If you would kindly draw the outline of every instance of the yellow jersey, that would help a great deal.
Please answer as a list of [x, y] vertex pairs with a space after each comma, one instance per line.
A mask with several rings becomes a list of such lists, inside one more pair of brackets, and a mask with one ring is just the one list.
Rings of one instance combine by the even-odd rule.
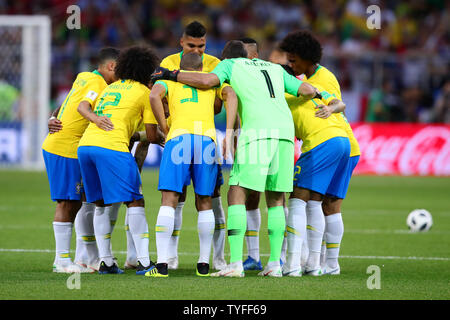
[[[328, 92], [336, 97], [337, 99], [342, 100], [341, 95], [340, 87], [338, 82], [336, 78], [333, 73], [323, 66], [319, 65], [314, 74], [307, 80], [310, 84], [314, 86], [319, 85], [323, 88]], [[351, 127], [347, 119], [343, 113], [338, 113], [331, 116], [337, 117], [341, 124], [345, 130], [349, 138], [351, 147], [350, 157], [361, 155], [359, 145], [354, 135]]]
[[100, 116], [109, 116], [115, 128], [109, 132], [98, 128], [94, 123], [90, 123], [80, 141], [79, 146], [96, 146], [112, 150], [124, 152], [129, 152], [128, 146], [131, 137], [141, 123], [152, 124], [158, 124], [151, 110], [149, 99], [150, 89], [146, 86], [138, 82], [131, 80], [119, 80], [106, 87], [95, 105], [94, 112]]
[[[165, 58], [161, 61], [160, 66], [166, 68], [170, 70], [180, 69], [180, 65], [182, 57], [184, 52], [182, 50], [181, 52], [170, 55]], [[202, 72], [209, 72], [213, 71], [216, 66], [220, 63], [219, 59], [211, 55], [204, 53], [202, 56]], [[169, 110], [169, 116], [167, 119], [168, 126], [170, 127], [172, 122], [171, 118], [171, 114]]]
[[[322, 103], [317, 99], [307, 100], [301, 97], [295, 97], [291, 95], [286, 95], [286, 100], [292, 112], [295, 128], [296, 137], [303, 141], [302, 146], [302, 153], [308, 152], [318, 145], [334, 137], [349, 137], [340, 118], [335, 113], [326, 119], [319, 118], [314, 115], [316, 111], [315, 107]], [[336, 98], [340, 99], [340, 92], [336, 91], [336, 87], [333, 82], [322, 73], [318, 78], [318, 71], [324, 67], [319, 67], [313, 75], [308, 80], [304, 80], [317, 88], [321, 93], [323, 98], [322, 100], [327, 104]], [[339, 93], [339, 97], [336, 95]]]
[[[163, 67], [169, 69], [169, 70], [180, 69], [180, 64], [183, 53], [183, 51], [180, 52], [175, 54], [170, 55], [163, 59], [159, 66]], [[204, 53], [202, 56], [202, 61], [203, 65], [202, 70], [204, 72], [210, 72], [217, 66], [220, 61], [219, 59], [211, 55]]]
[[160, 84], [164, 86], [166, 90], [165, 96], [167, 97], [169, 107], [170, 119], [168, 123], [170, 127], [166, 141], [167, 141], [183, 134], [193, 134], [207, 136], [216, 142], [216, 133], [214, 119], [214, 103], [216, 95], [222, 100], [222, 90], [227, 84], [222, 85], [220, 88], [203, 90], [199, 89], [177, 82], [163, 80], [155, 82], [155, 84]]
[[62, 104], [57, 117], [62, 123], [62, 130], [48, 135], [44, 141], [42, 147], [46, 152], [69, 158], [77, 158], [77, 148], [80, 140], [85, 130], [89, 123], [77, 110], [81, 101], [88, 101], [93, 108], [100, 94], [108, 86], [101, 74], [96, 70], [92, 72], [82, 72], [78, 74], [73, 84], [71, 89]]

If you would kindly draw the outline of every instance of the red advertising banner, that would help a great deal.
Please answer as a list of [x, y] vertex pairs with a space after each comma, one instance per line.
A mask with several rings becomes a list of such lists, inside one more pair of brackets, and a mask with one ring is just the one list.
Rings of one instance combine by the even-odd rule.
[[372, 124], [360, 123], [362, 124], [352, 124], [354, 134], [360, 145], [361, 151], [361, 158], [353, 174], [401, 175], [420, 175], [443, 176], [450, 176], [450, 125], [433, 125], [400, 123]]

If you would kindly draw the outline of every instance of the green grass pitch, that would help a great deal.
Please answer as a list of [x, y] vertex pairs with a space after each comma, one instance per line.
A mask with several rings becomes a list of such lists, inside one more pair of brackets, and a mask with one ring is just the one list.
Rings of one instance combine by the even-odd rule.
[[[54, 242], [52, 227], [54, 204], [49, 198], [49, 189], [46, 174], [42, 172], [0, 171], [0, 299], [181, 299], [231, 300], [296, 299], [449, 299], [450, 259], [450, 178], [416, 177], [373, 177], [357, 176], [352, 179], [348, 196], [344, 203], [343, 212], [345, 232], [341, 248], [341, 276], [289, 278], [261, 278], [254, 272], [246, 272], [245, 278], [235, 279], [196, 277], [195, 272], [198, 250], [198, 238], [196, 228], [197, 215], [194, 206], [192, 188], [189, 188], [188, 200], [184, 209], [183, 222], [179, 245], [180, 257], [180, 269], [170, 272], [170, 278], [156, 279], [135, 275], [131, 270], [122, 275], [81, 274], [80, 289], [68, 289], [67, 284], [68, 275], [52, 273]], [[151, 236], [150, 243], [151, 259], [156, 260], [154, 229], [161, 196], [156, 187], [158, 178], [157, 171], [146, 170], [142, 173], [147, 216]], [[414, 234], [409, 233], [405, 224], [407, 214], [415, 208], [425, 208], [433, 214], [434, 225], [429, 232]], [[122, 206], [112, 239], [113, 249], [121, 267], [125, 260], [126, 238], [123, 226], [125, 208]], [[262, 215], [261, 246], [263, 264], [268, 260], [267, 211], [261, 204]], [[381, 289], [368, 289], [367, 282], [371, 274], [367, 274], [367, 268], [372, 265], [379, 266]], [[223, 204], [226, 204], [227, 184], [222, 189]]]

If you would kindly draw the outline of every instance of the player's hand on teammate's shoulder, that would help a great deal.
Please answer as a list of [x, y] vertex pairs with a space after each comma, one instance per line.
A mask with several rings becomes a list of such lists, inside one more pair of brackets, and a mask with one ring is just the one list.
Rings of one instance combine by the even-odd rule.
[[315, 116], [319, 118], [328, 119], [326, 118], [330, 117], [333, 112], [331, 108], [329, 106], [325, 105], [318, 105], [314, 108], [316, 109]]
[[106, 131], [110, 131], [114, 129], [114, 126], [111, 120], [106, 116], [100, 116], [95, 118], [94, 122], [99, 128], [104, 130]]
[[166, 68], [162, 67], [157, 67], [151, 76], [151, 83], [153, 83], [159, 80], [166, 80], [177, 81], [177, 77], [179, 72], [179, 70], [170, 70]]
[[48, 121], [48, 126], [49, 132], [50, 134], [55, 133], [61, 130], [62, 130], [62, 122], [58, 119], [56, 117], [52, 116]]
[[306, 82], [302, 82], [298, 90], [298, 96], [303, 96], [303, 98], [308, 99], [313, 99], [318, 97], [319, 95], [321, 99], [320, 92], [315, 87], [310, 84]]

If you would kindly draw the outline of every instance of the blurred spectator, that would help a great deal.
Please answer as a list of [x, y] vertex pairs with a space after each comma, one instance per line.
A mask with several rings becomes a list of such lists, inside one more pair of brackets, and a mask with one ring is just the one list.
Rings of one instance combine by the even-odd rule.
[[[250, 37], [258, 41], [261, 59], [283, 59], [282, 54], [273, 50], [279, 40], [292, 30], [302, 28], [310, 29], [320, 40], [323, 47], [323, 64], [333, 70], [342, 85], [342, 89], [350, 93], [368, 96], [369, 103], [365, 118], [368, 121], [448, 121], [448, 81], [442, 86], [449, 71], [450, 51], [450, 2], [443, 0], [424, 1], [350, 0], [344, 1], [326, 0], [108, 0], [0, 0], [0, 14], [49, 14], [52, 20], [52, 100], [56, 100], [72, 81], [75, 74], [92, 66], [91, 57], [103, 46], [113, 46], [124, 47], [132, 44], [151, 43], [162, 57], [179, 50], [179, 38], [185, 25], [195, 19], [203, 23], [208, 28], [208, 53], [219, 56], [225, 42], [231, 39]], [[79, 5], [82, 11], [81, 30], [70, 30], [66, 29], [67, 7], [73, 4]], [[381, 10], [381, 30], [371, 30], [367, 28], [367, 6], [377, 4]], [[390, 82], [381, 81], [390, 74]]]
[[385, 80], [383, 83], [383, 87], [379, 89], [373, 89], [369, 95], [367, 111], [365, 120], [368, 122], [383, 122], [394, 121], [397, 119], [402, 119], [403, 117], [399, 108], [399, 100], [395, 93], [393, 82], [389, 80]]
[[438, 123], [445, 123], [450, 124], [450, 77], [448, 77], [438, 95], [435, 101], [432, 111], [431, 121]]
[[18, 107], [17, 107], [19, 95], [19, 91], [15, 87], [0, 79], [0, 121], [7, 121], [18, 120]]

